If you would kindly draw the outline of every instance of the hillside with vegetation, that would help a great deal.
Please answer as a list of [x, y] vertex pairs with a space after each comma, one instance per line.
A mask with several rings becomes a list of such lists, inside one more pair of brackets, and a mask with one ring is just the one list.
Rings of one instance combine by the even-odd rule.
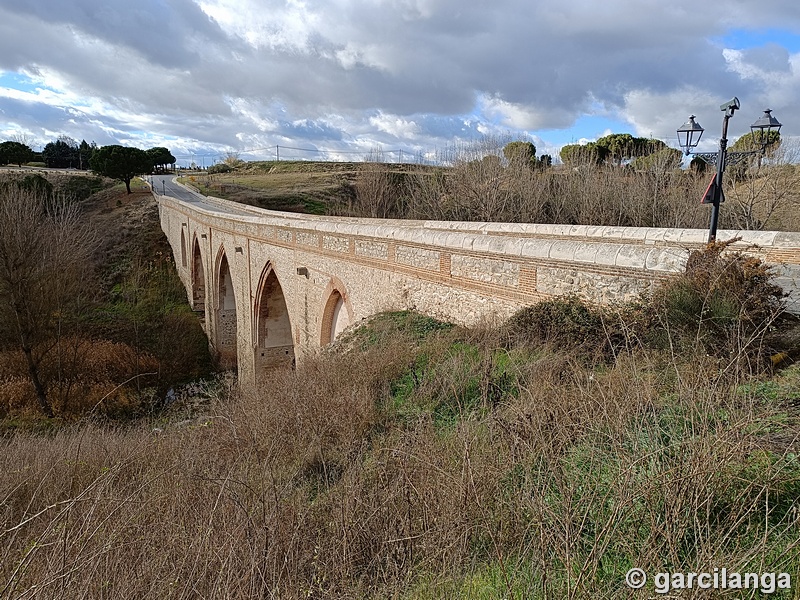
[[[576, 299], [557, 299], [523, 310], [507, 323], [466, 330], [413, 313], [380, 314], [295, 370], [274, 370], [257, 389], [240, 389], [228, 380], [203, 389], [203, 404], [180, 400], [162, 416], [116, 428], [88, 420], [45, 437], [22, 432], [2, 441], [6, 470], [1, 483], [0, 584], [4, 598], [25, 598], [35, 591], [48, 597], [181, 598], [609, 598], [649, 597], [652, 585], [636, 596], [624, 584], [625, 573], [635, 565], [649, 573], [709, 569], [723, 564], [730, 572], [797, 572], [800, 567], [800, 463], [798, 457], [800, 370], [794, 365], [775, 373], [773, 364], [793, 359], [785, 337], [798, 326], [781, 312], [781, 299], [759, 262], [736, 256], [721, 258], [719, 246], [694, 256], [690, 272], [664, 284], [649, 298], [612, 310], [587, 306]], [[778, 589], [769, 597], [792, 598], [792, 590]]]
[[170, 249], [160, 229], [157, 208], [148, 189], [141, 182], [129, 195], [124, 187], [104, 178], [81, 173], [5, 172], [0, 179], [2, 224], [0, 288], [4, 301], [0, 313], [0, 425], [9, 429], [30, 421], [46, 424], [37, 417], [43, 412], [65, 422], [90, 415], [111, 417], [142, 415], [158, 408], [170, 389], [211, 373], [211, 363], [206, 340], [197, 318], [187, 306], [185, 291], [175, 272]]

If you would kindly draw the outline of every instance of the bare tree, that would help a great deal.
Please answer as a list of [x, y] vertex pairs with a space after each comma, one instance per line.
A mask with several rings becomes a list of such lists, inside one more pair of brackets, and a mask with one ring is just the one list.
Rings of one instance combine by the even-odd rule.
[[400, 216], [402, 201], [402, 192], [399, 188], [398, 181], [384, 161], [383, 153], [379, 150], [373, 150], [367, 155], [365, 164], [360, 168], [355, 184], [356, 202], [359, 213], [370, 217], [387, 218]]
[[245, 163], [240, 157], [240, 152], [231, 150], [225, 153], [225, 158], [221, 161], [226, 165], [232, 169], [236, 169]]
[[479, 159], [458, 161], [451, 175], [450, 181], [452, 188], [452, 195], [458, 208], [457, 214], [453, 218], [460, 220], [476, 219], [480, 221], [490, 221], [513, 220], [509, 217], [503, 218], [507, 211], [511, 200], [511, 191], [505, 183], [505, 171], [500, 157], [495, 154], [487, 154]]
[[62, 198], [53, 199], [35, 189], [27, 189], [14, 183], [8, 183], [0, 187], [0, 337], [5, 345], [20, 349], [25, 357], [31, 382], [35, 389], [39, 407], [46, 416], [53, 417], [53, 409], [47, 397], [47, 387], [41, 372], [42, 361], [55, 346], [77, 300], [82, 294], [95, 239], [93, 232], [85, 225], [77, 205], [69, 203]]
[[727, 218], [736, 228], [761, 230], [765, 228], [772, 218], [784, 208], [797, 206], [798, 197], [796, 192], [800, 177], [796, 164], [800, 155], [800, 145], [785, 139], [780, 147], [771, 153], [767, 161], [763, 162], [760, 154], [753, 159], [743, 175], [733, 169], [724, 190], [731, 206], [728, 212]]

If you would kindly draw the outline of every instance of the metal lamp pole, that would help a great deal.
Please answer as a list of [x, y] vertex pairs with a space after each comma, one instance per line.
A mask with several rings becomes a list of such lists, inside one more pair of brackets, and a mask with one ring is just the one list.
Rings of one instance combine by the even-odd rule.
[[721, 110], [726, 111], [723, 119], [722, 130], [717, 158], [717, 172], [713, 192], [711, 217], [709, 231], [708, 243], [713, 243], [716, 239], [719, 216], [719, 212], [720, 204], [723, 198], [722, 186], [724, 171], [726, 165], [728, 124], [735, 111], [741, 107], [738, 98], [734, 97], [731, 101], [721, 106]]
[[722, 186], [725, 167], [729, 161], [733, 164], [755, 154], [763, 156], [767, 146], [772, 142], [771, 131], [780, 132], [781, 124], [771, 114], [771, 109], [765, 110], [764, 115], [751, 126], [752, 133], [754, 142], [760, 146], [760, 150], [747, 152], [727, 152], [727, 136], [729, 120], [740, 107], [739, 98], [734, 98], [719, 107], [724, 113], [719, 149], [717, 153], [697, 153], [692, 151], [698, 144], [704, 130], [695, 120], [694, 115], [690, 116], [689, 121], [677, 130], [680, 145], [686, 155], [693, 154], [707, 163], [717, 167], [715, 178], [703, 198], [702, 202], [712, 204], [708, 243], [712, 243], [716, 241], [720, 204], [725, 199]]

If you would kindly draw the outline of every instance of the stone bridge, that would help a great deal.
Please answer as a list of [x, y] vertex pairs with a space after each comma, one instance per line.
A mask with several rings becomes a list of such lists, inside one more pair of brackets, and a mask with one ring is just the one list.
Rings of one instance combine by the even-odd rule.
[[[708, 232], [699, 230], [460, 222], [409, 221], [323, 217], [262, 210], [212, 198], [167, 192], [160, 196], [162, 181], [155, 188], [161, 223], [171, 245], [178, 270], [194, 310], [203, 314], [210, 343], [224, 364], [238, 368], [240, 382], [257, 382], [261, 371], [280, 365], [292, 365], [330, 343], [345, 327], [383, 310], [411, 309], [458, 324], [473, 325], [483, 320], [504, 319], [520, 308], [547, 297], [575, 293], [601, 303], [628, 299], [651, 287], [654, 282], [683, 269], [690, 251], [703, 246]], [[790, 310], [800, 309], [800, 233], [721, 231], [719, 240], [742, 238], [732, 246], [775, 265], [779, 282], [789, 293]]]

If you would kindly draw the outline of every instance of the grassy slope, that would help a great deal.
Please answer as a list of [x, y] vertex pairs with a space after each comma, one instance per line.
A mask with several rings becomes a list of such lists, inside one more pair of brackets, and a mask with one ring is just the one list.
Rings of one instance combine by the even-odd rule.
[[[800, 370], [795, 366], [772, 378], [737, 373], [735, 363], [700, 352], [639, 349], [594, 362], [563, 345], [514, 343], [498, 331], [466, 331], [411, 313], [381, 315], [297, 372], [272, 372], [259, 393], [226, 388], [214, 393], [202, 419], [176, 424], [143, 423], [116, 429], [86, 423], [42, 437], [22, 433], [1, 441], [5, 463], [0, 482], [0, 590], [10, 598], [22, 597], [36, 585], [46, 597], [203, 598], [629, 598], [622, 577], [632, 565], [649, 571], [713, 569], [800, 572], [798, 421]], [[114, 214], [121, 211], [127, 224], [154, 218], [145, 196], [119, 197], [110, 194], [93, 208], [112, 236], [135, 241], [149, 228], [121, 233]]]
[[131, 346], [153, 360], [147, 369], [158, 374], [137, 382], [137, 390], [149, 385], [157, 402], [169, 388], [196, 378], [210, 375], [212, 369], [207, 340], [200, 326], [198, 316], [191, 311], [184, 287], [175, 272], [171, 247], [161, 229], [157, 206], [146, 185], [138, 179], [131, 183], [133, 194], [126, 194], [124, 185], [118, 185], [89, 199], [86, 204], [87, 215], [102, 237], [97, 270], [101, 284], [100, 301], [91, 315], [91, 328], [96, 335]]
[[38, 584], [41, 593], [62, 597], [152, 598], [198, 596], [206, 598], [630, 598], [622, 577], [634, 565], [650, 573], [726, 566], [729, 570], [798, 572], [800, 469], [797, 452], [800, 370], [793, 368], [769, 380], [725, 375], [724, 361], [701, 355], [670, 356], [669, 352], [623, 352], [615, 360], [590, 363], [557, 346], [508, 345], [496, 331], [464, 331], [409, 312], [380, 315], [302, 370], [270, 373], [260, 392], [223, 390], [212, 400], [204, 418], [153, 431], [147, 426], [114, 431], [88, 424], [45, 438], [21, 436], [2, 442], [7, 471], [0, 488], [6, 506], [0, 536], [0, 587], [13, 579], [14, 599]]
[[358, 171], [358, 165], [353, 163], [324, 163], [293, 161], [247, 163], [234, 173], [190, 176], [185, 179], [199, 188], [203, 193], [264, 208], [314, 214], [325, 214], [330, 208], [344, 204], [352, 197], [352, 186]]
[[[183, 180], [198, 187], [203, 193], [264, 208], [314, 214], [338, 214], [353, 202], [355, 195], [355, 185], [362, 170], [370, 167], [370, 163], [291, 161], [246, 162], [234, 172], [214, 175], [198, 174], [187, 176]], [[429, 167], [407, 164], [394, 164], [386, 163], [386, 167], [392, 172], [403, 173], [429, 170]]]

